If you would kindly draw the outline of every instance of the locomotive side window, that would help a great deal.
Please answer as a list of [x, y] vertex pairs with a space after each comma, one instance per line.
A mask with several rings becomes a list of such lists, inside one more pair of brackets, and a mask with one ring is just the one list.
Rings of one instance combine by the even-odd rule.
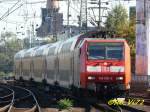
[[89, 43], [88, 48], [88, 59], [120, 59], [118, 60], [123, 59], [123, 43]]

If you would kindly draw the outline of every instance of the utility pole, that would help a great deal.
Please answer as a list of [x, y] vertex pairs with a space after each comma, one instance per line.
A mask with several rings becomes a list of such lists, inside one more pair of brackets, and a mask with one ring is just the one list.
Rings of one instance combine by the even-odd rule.
[[84, 31], [82, 32], [87, 32], [87, 0], [81, 0], [80, 7], [80, 15], [79, 19], [80, 31], [80, 32]]
[[85, 28], [86, 26], [86, 33], [88, 29], [87, 28], [87, 0], [86, 0], [85, 5], [86, 9], [85, 7], [86, 17], [86, 23], [84, 24], [86, 24]]
[[70, 28], [69, 24], [70, 12], [70, 0], [68, 0], [68, 1], [67, 5], [68, 3], [67, 10], [67, 38], [70, 38]]
[[100, 31], [101, 29], [101, 0], [99, 0], [99, 18], [98, 27]]
[[[109, 4], [109, 2], [102, 2], [102, 0], [92, 0], [88, 3], [93, 4], [94, 6], [91, 7], [87, 7], [92, 10], [94, 16], [95, 16], [94, 19], [92, 21], [93, 23], [96, 23], [98, 30], [102, 30], [101, 23], [102, 23], [102, 17], [107, 17], [103, 15], [104, 14], [104, 10], [110, 9], [107, 7], [102, 5], [105, 4], [108, 5]], [[98, 10], [98, 16], [95, 16], [94, 9]], [[96, 7], [95, 5], [97, 5]], [[93, 21], [94, 20], [94, 22]], [[102, 11], [103, 11], [103, 12]], [[102, 12], [102, 13], [101, 13]]]

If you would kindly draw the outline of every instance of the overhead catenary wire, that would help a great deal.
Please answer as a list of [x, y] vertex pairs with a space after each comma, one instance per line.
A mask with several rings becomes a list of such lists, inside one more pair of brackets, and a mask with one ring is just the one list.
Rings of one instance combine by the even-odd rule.
[[5, 17], [9, 15], [9, 11], [10, 11], [21, 1], [19, 0], [13, 5], [13, 6], [0, 17], [0, 21], [1, 20]]
[[0, 21], [7, 17], [18, 9], [24, 5], [22, 4], [15, 9], [10, 12], [10, 10], [8, 14], [9, 15], [7, 15], [2, 18], [0, 18]]

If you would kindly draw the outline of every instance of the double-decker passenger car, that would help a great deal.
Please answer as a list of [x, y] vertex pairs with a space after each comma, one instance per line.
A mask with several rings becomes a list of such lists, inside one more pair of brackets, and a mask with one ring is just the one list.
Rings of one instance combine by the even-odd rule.
[[[32, 50], [33, 48], [29, 49], [32, 51], [29, 58], [25, 56], [28, 51], [29, 50], [25, 51], [25, 55], [19, 58], [23, 60], [25, 59], [26, 61], [22, 61], [21, 66], [24, 66], [24, 62], [28, 68], [27, 70], [22, 69], [23, 76], [16, 73], [16, 77], [21, 77], [27, 80], [31, 79], [38, 82], [45, 82], [48, 84], [53, 85], [57, 84], [61, 87], [74, 89], [77, 90], [81, 89], [84, 90], [92, 90], [99, 93], [105, 91], [103, 90], [110, 91], [114, 91], [114, 92], [118, 91], [127, 92], [130, 88], [131, 75], [130, 64], [130, 49], [127, 43], [124, 39], [100, 38], [104, 36], [99, 32], [95, 32], [93, 33], [89, 33], [75, 36], [64, 41], [57, 42], [49, 45], [39, 47]], [[33, 60], [33, 64], [27, 62], [27, 58]], [[15, 69], [18, 69], [16, 62], [15, 64]], [[24, 74], [29, 78], [24, 78]], [[40, 57], [37, 57], [39, 53]], [[33, 76], [31, 75], [33, 71]]]
[[26, 50], [27, 49], [24, 49], [15, 54], [14, 59], [14, 64], [15, 66], [14, 65], [15, 78], [18, 79], [22, 77], [22, 62], [23, 56]]

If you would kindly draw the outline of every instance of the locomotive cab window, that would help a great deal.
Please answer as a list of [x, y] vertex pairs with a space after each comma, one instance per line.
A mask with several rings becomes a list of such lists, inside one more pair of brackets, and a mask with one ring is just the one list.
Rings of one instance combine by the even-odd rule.
[[87, 56], [88, 54], [88, 59], [109, 59], [107, 60], [111, 59], [115, 59], [119, 60], [123, 59], [123, 43], [89, 43], [88, 45], [88, 49]]
[[107, 59], [122, 59], [123, 57], [123, 47], [121, 46], [110, 46], [108, 47], [107, 48], [107, 53], [106, 51], [107, 55], [106, 53], [107, 57], [106, 55]]

